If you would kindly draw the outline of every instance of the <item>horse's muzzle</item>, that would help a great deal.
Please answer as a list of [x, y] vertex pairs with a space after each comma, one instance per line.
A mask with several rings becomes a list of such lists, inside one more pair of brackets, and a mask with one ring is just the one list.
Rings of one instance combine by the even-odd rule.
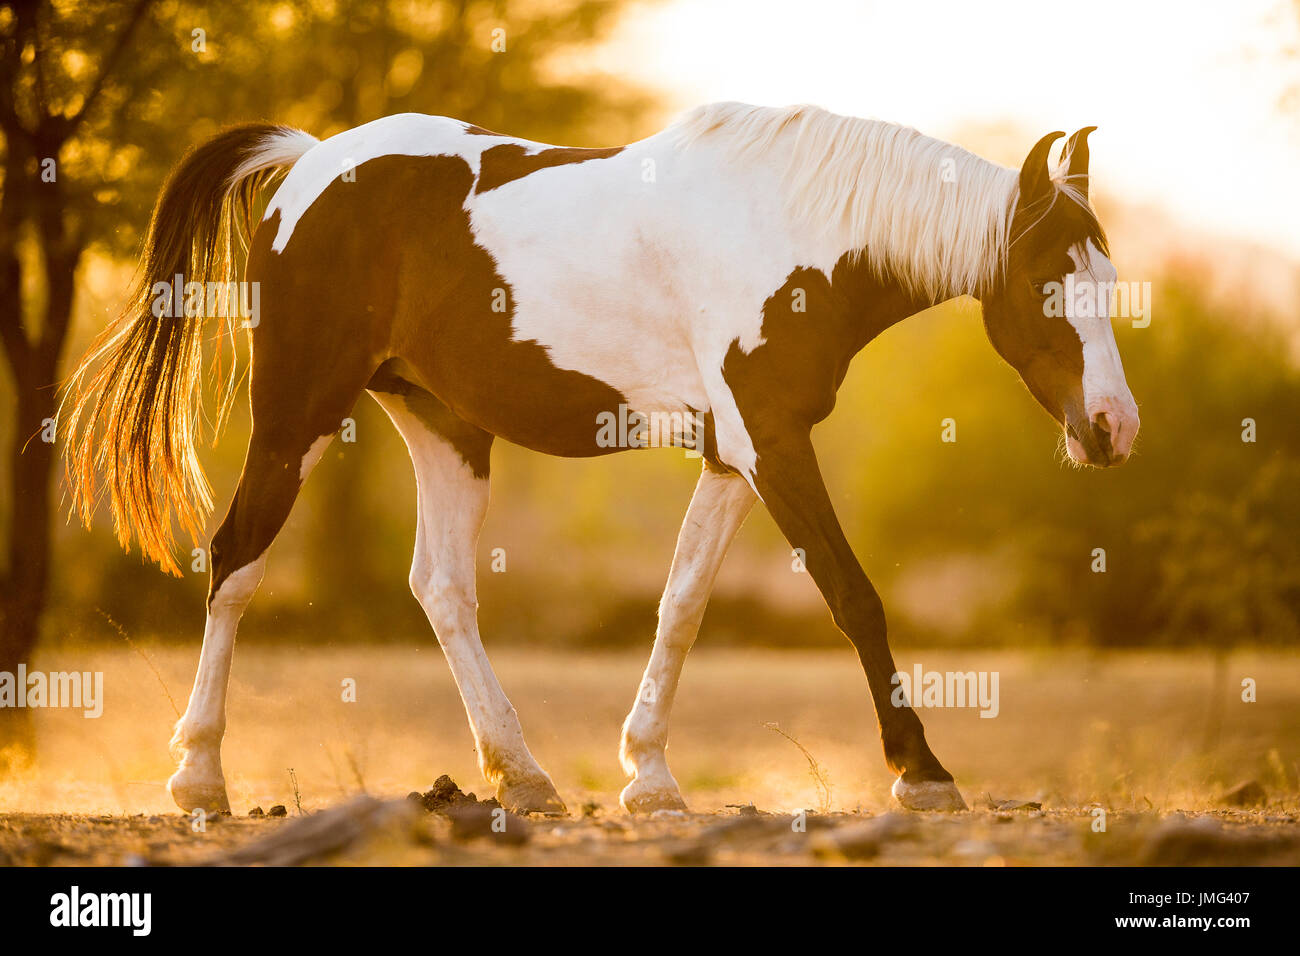
[[1131, 413], [1111, 407], [1109, 403], [1092, 414], [1086, 424], [1078, 418], [1069, 417], [1065, 426], [1068, 453], [1073, 460], [1096, 467], [1113, 467], [1124, 463], [1130, 455], [1138, 427], [1138, 420], [1135, 408]]

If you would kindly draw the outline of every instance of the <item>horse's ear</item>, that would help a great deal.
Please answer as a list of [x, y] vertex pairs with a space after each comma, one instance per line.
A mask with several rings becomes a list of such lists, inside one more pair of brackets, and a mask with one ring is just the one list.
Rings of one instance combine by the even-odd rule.
[[1088, 135], [1097, 129], [1094, 125], [1077, 130], [1068, 140], [1065, 149], [1068, 166], [1067, 171], [1068, 178], [1079, 190], [1086, 197], [1088, 193], [1088, 182], [1089, 150], [1087, 140]]
[[1041, 138], [1031, 150], [1025, 161], [1020, 174], [1020, 196], [1022, 202], [1031, 201], [1047, 194], [1050, 189], [1050, 176], [1047, 164], [1049, 152], [1055, 140], [1066, 135], [1063, 131], [1054, 131]]

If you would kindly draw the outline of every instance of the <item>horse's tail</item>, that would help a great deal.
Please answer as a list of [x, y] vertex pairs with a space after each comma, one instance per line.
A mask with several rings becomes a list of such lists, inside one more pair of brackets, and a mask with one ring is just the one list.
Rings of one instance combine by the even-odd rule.
[[[212, 509], [211, 491], [197, 455], [196, 441], [203, 410], [201, 371], [208, 288], [222, 289], [228, 306], [238, 258], [247, 249], [257, 193], [281, 170], [291, 166], [318, 141], [297, 129], [263, 123], [234, 126], [188, 152], [168, 177], [153, 212], [140, 266], [127, 304], [118, 318], [97, 338], [70, 377], [60, 404], [67, 407], [64, 456], [72, 511], [89, 527], [99, 496], [98, 475], [102, 473], [119, 542], [129, 551], [132, 536], [138, 539], [143, 554], [171, 573], [180, 574], [173, 557], [172, 508], [184, 529], [197, 540]], [[214, 363], [213, 377], [222, 398], [214, 432], [220, 428], [236, 383], [235, 361]], [[223, 332], [233, 335], [238, 308], [225, 307]], [[197, 281], [205, 291], [196, 304], [184, 287]]]

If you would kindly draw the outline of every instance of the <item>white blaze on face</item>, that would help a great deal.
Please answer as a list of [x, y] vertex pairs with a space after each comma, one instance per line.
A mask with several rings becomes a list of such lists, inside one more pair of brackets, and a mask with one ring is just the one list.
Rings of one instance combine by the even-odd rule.
[[[1112, 451], [1117, 462], [1128, 456], [1139, 427], [1137, 406], [1127, 385], [1110, 318], [1111, 302], [1118, 271], [1090, 238], [1084, 246], [1073, 248], [1068, 252], [1077, 269], [1066, 279], [1065, 314], [1081, 339], [1084, 362], [1082, 383], [1085, 411], [1089, 422], [1109, 432]], [[1077, 443], [1071, 442], [1071, 452], [1078, 450]]]

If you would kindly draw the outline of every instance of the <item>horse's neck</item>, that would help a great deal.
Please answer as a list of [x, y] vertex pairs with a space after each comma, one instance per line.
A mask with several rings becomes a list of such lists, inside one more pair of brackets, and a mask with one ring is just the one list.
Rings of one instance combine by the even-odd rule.
[[[806, 223], [789, 222], [791, 240], [804, 261], [824, 263], [818, 267], [828, 277], [832, 291], [828, 306], [836, 313], [834, 326], [852, 331], [845, 341], [851, 341], [854, 353], [896, 323], [940, 303], [968, 294], [977, 296], [976, 290], [955, 288], [953, 282], [943, 283], [941, 288], [926, 291], [923, 286], [935, 286], [935, 282], [915, 281], [906, 282], [878, 257], [869, 256], [864, 248], [844, 251], [849, 237], [838, 235], [827, 236], [823, 230], [809, 229]], [[991, 262], [983, 272], [991, 273], [997, 269]], [[823, 264], [834, 261], [829, 269]]]
[[831, 276], [831, 282], [838, 308], [844, 311], [844, 318], [858, 334], [852, 343], [855, 353], [886, 330], [901, 321], [952, 297], [945, 295], [933, 299], [922, 293], [909, 291], [897, 278], [877, 276], [862, 256], [846, 253], [837, 264]]

